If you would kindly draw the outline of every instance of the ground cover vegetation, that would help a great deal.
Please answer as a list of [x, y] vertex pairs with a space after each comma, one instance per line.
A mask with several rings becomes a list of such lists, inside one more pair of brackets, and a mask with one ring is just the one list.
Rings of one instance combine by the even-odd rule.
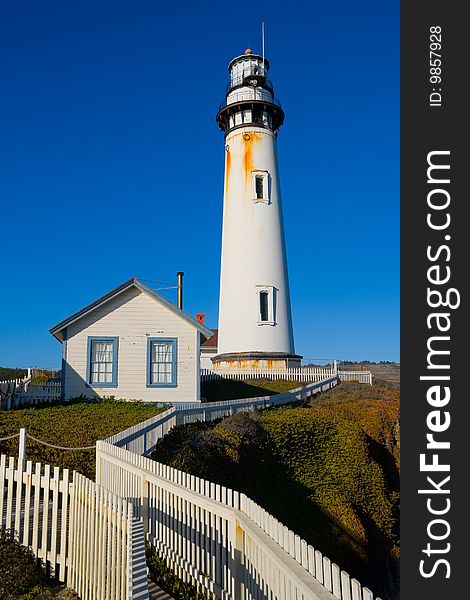
[[[0, 439], [19, 432], [20, 428], [25, 427], [30, 435], [49, 443], [66, 447], [84, 447], [94, 445], [97, 440], [104, 439], [126, 428], [141, 422], [161, 412], [165, 408], [159, 408], [154, 405], [137, 402], [129, 402], [111, 399], [95, 400], [86, 400], [80, 398], [51, 406], [49, 405], [9, 410], [0, 412]], [[26, 451], [26, 459], [33, 461], [78, 471], [93, 480], [95, 475], [95, 450], [73, 451], [66, 451], [48, 447], [27, 438]], [[0, 453], [9, 456], [18, 456], [18, 437], [0, 442]]]
[[324, 394], [312, 399], [305, 406], [292, 406], [235, 415], [214, 423], [197, 423], [176, 428], [160, 441], [152, 458], [193, 474], [244, 492], [298, 534], [383, 598], [398, 598], [399, 531], [398, 526], [399, 491], [399, 392], [396, 387], [384, 384], [371, 386], [344, 383]]
[[400, 381], [400, 364], [398, 363], [387, 361], [382, 361], [378, 363], [366, 361], [364, 361], [357, 363], [350, 361], [343, 361], [339, 368], [343, 368], [346, 370], [370, 370], [373, 376], [374, 382], [379, 383], [388, 383], [395, 387], [399, 387]]
[[207, 401], [221, 401], [248, 398], [278, 394], [307, 384], [296, 381], [288, 380], [273, 380], [260, 378], [258, 379], [248, 379], [243, 381], [224, 379], [203, 382], [201, 385], [201, 397]]
[[41, 374], [35, 376], [31, 378], [30, 385], [31, 386], [40, 385], [44, 385], [49, 381], [50, 377], [48, 374]]
[[9, 532], [0, 531], [0, 600], [43, 600], [55, 598], [57, 600], [71, 600], [79, 598], [76, 594], [46, 577], [31, 550], [24, 547], [12, 539]]

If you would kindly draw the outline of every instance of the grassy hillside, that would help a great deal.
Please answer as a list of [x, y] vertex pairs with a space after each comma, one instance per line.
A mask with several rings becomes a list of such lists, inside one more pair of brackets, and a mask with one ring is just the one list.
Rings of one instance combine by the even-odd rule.
[[383, 382], [387, 383], [392, 384], [399, 387], [400, 383], [400, 363], [381, 363], [377, 364], [371, 364], [367, 366], [371, 371], [375, 380], [379, 382]]
[[356, 363], [349, 361], [339, 367], [348, 370], [363, 369], [371, 371], [375, 382], [380, 383], [378, 384], [385, 383], [392, 385], [394, 387], [399, 387], [400, 383], [400, 363], [389, 362], [373, 363], [366, 362]]
[[[28, 433], [37, 438], [50, 443], [67, 447], [80, 447], [93, 445], [97, 440], [105, 438], [155, 415], [164, 410], [148, 404], [113, 400], [85, 401], [80, 399], [53, 406], [27, 408], [0, 412], [0, 438], [19, 432], [20, 427], [26, 427]], [[93, 479], [95, 472], [95, 450], [79, 451], [63, 451], [47, 447], [28, 439], [26, 449], [26, 459], [30, 460], [76, 470]], [[18, 452], [18, 438], [0, 442], [0, 454], [16, 456]]]
[[313, 399], [307, 404], [311, 406], [321, 406], [333, 408], [345, 417], [354, 421], [360, 426], [366, 435], [383, 448], [389, 454], [389, 458], [395, 469], [399, 472], [400, 448], [399, 432], [400, 428], [400, 394], [395, 385], [382, 382], [372, 386], [353, 383], [344, 383]]
[[399, 445], [398, 441], [399, 395], [397, 390], [388, 386], [344, 384], [314, 400], [306, 407], [285, 407], [235, 415], [215, 424], [200, 423], [176, 428], [160, 442], [154, 455], [156, 459], [194, 474], [243, 491], [314, 546], [384, 598], [397, 598], [398, 518], [399, 485], [398, 474]]

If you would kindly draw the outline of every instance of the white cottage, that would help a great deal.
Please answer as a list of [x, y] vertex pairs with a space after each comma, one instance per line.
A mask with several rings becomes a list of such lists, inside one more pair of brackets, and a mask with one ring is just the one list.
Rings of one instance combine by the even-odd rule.
[[191, 402], [200, 401], [200, 344], [214, 334], [207, 327], [137, 279], [132, 278], [56, 325], [49, 332], [62, 343], [62, 395], [66, 399], [82, 396], [93, 397], [113, 396], [119, 398], [158, 402]]

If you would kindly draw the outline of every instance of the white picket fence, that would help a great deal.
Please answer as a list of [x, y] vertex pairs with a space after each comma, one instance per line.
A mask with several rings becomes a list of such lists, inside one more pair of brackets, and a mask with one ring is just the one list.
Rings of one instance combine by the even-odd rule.
[[37, 463], [34, 470], [30, 461], [0, 458], [0, 527], [11, 530], [20, 542], [32, 548], [36, 556], [84, 599], [148, 599], [145, 538], [152, 544], [176, 575], [201, 590], [223, 600], [260, 600], [271, 599], [322, 600], [373, 600], [373, 594], [244, 494], [171, 468], [147, 458], [159, 440], [175, 425], [219, 418], [244, 410], [286, 404], [332, 388], [339, 382], [338, 374], [278, 395], [222, 402], [185, 404], [175, 406], [96, 445], [96, 484], [75, 472], [70, 482], [68, 472]]
[[25, 466], [23, 461], [10, 457], [7, 463], [7, 457], [3, 454], [0, 458], [0, 521], [2, 529], [13, 531], [16, 539], [23, 545], [31, 548], [35, 556], [51, 566], [54, 573], [58, 564], [60, 580], [65, 581], [66, 558], [67, 516], [69, 493], [69, 470], [63, 470], [62, 477], [58, 467], [53, 469], [52, 474], [50, 465], [45, 465], [43, 470], [41, 463], [35, 463], [35, 469], [29, 460]]
[[12, 536], [23, 545], [31, 548], [37, 558], [64, 582], [84, 599], [95, 600], [113, 599], [131, 600], [148, 598], [144, 537], [142, 523], [133, 518], [133, 505], [74, 471], [71, 482], [68, 470], [55, 467], [52, 473], [49, 465], [35, 464], [34, 469], [31, 461], [26, 462], [2, 455], [0, 459], [0, 527], [11, 532]]
[[30, 374], [28, 376], [22, 379], [13, 379], [0, 381], [0, 410], [8, 410], [14, 406], [16, 394], [20, 394], [26, 391], [31, 379]]
[[174, 469], [105, 442], [98, 442], [97, 454], [101, 467], [102, 483], [125, 497], [132, 498], [136, 511], [143, 519], [147, 538], [179, 578], [190, 582], [199, 589], [223, 599], [297, 598], [301, 600], [311, 600], [358, 597], [373, 600], [372, 594], [323, 556], [243, 494]]
[[16, 379], [1, 380], [0, 383], [0, 389], [5, 389], [10, 385], [14, 386], [15, 388], [23, 383], [24, 380], [20, 378]]
[[61, 386], [60, 382], [53, 382], [55, 383], [39, 384], [32, 384], [25, 390], [20, 390], [15, 393], [14, 404], [17, 407], [43, 403], [52, 403], [60, 401], [61, 397]]
[[372, 385], [373, 377], [371, 371], [355, 371], [339, 370], [338, 374], [340, 381], [357, 382], [363, 384], [368, 384]]
[[225, 379], [241, 380], [256, 379], [286, 380], [304, 382], [316, 382], [337, 375], [336, 365], [329, 367], [305, 367], [277, 369], [266, 369], [262, 368], [256, 369], [226, 369], [222, 370], [206, 369], [201, 369], [201, 382]]
[[0, 380], [0, 389], [3, 390], [7, 385], [11, 384], [13, 388], [25, 389], [28, 385], [31, 380], [32, 376], [30, 367], [28, 369], [28, 373], [22, 378]]
[[200, 590], [225, 600], [295, 599], [300, 600], [373, 600], [373, 594], [334, 563], [243, 494], [153, 461], [145, 456], [153, 450], [157, 441], [177, 424], [213, 419], [242, 410], [251, 410], [258, 407], [281, 404], [329, 389], [339, 381], [336, 376], [287, 393], [259, 398], [173, 407], [155, 417], [97, 444], [97, 482], [111, 492], [127, 499], [134, 505], [134, 516], [142, 518], [146, 537], [178, 577], [191, 583]]

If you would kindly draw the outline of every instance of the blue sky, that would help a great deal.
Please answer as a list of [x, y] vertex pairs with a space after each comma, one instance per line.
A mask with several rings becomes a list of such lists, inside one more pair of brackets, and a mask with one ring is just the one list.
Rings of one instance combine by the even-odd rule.
[[228, 80], [227, 62], [248, 47], [260, 52], [260, 20], [266, 21], [266, 54], [271, 64], [270, 77], [287, 115], [277, 142], [278, 146], [296, 348], [305, 358], [333, 357], [356, 360], [399, 360], [399, 5], [397, 1], [278, 2], [237, 4], [216, 2], [103, 1], [8, 0], [0, 4], [0, 69], [3, 84], [0, 101], [0, 260], [3, 286], [0, 296], [0, 366], [59, 366], [61, 345], [47, 332], [51, 326], [131, 276], [173, 283], [177, 270], [185, 270], [185, 310], [205, 313], [208, 326], [217, 325], [223, 185], [224, 141], [214, 119]]

